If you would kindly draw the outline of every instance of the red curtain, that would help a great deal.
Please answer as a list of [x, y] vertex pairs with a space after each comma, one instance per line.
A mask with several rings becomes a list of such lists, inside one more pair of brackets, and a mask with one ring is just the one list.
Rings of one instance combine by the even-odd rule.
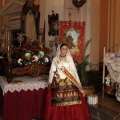
[[75, 21], [74, 22], [72, 21], [61, 21], [60, 24], [60, 43], [64, 41], [66, 37], [65, 35], [68, 30], [72, 28], [78, 33], [80, 34], [78, 38], [77, 44], [78, 42], [77, 46], [79, 50], [79, 55], [75, 54], [72, 54], [74, 60], [75, 59], [79, 61], [83, 60], [82, 59], [82, 55], [81, 57], [83, 45], [85, 40], [84, 41], [85, 33], [85, 22], [83, 22], [77, 21], [79, 22]]

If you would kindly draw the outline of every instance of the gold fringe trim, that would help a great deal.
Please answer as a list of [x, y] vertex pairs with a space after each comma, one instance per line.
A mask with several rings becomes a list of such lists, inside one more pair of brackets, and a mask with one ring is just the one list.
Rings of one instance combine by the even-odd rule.
[[66, 106], [70, 105], [81, 104], [83, 102], [80, 100], [78, 101], [74, 101], [68, 102], [56, 103], [52, 103], [52, 106]]
[[62, 98], [71, 97], [75, 97], [79, 96], [77, 92], [73, 91], [75, 92], [63, 93], [65, 92], [61, 93], [54, 94], [52, 98], [54, 99], [59, 98], [57, 99]]

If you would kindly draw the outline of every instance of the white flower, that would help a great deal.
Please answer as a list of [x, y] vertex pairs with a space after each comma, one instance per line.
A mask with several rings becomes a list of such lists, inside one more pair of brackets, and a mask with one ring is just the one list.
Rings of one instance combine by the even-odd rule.
[[38, 62], [38, 58], [39, 60], [38, 56], [34, 55], [33, 57], [36, 59], [32, 60], [32, 62]]
[[105, 79], [106, 79], [106, 82], [105, 82], [107, 86], [110, 86], [111, 80], [109, 75], [107, 75]]
[[29, 53], [25, 53], [25, 56], [28, 60], [31, 56], [31, 54]]
[[2, 55], [1, 57], [0, 55], [0, 59], [3, 59]]
[[49, 61], [50, 60], [46, 57], [45, 56], [44, 60], [47, 64]]
[[22, 65], [22, 61], [23, 61], [20, 57], [20, 60], [19, 58], [17, 62], [21, 65]]
[[110, 76], [108, 76], [110, 75], [106, 76], [105, 80], [106, 79], [107, 82], [108, 80], [110, 83]]
[[86, 71], [89, 71], [90, 69], [89, 65], [86, 66]]
[[107, 86], [110, 86], [110, 82], [108, 81], [105, 82]]

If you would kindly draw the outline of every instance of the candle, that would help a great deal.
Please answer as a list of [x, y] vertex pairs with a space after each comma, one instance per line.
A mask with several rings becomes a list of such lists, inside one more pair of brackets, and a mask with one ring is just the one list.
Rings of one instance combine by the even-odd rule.
[[[103, 60], [103, 77], [102, 82], [104, 85], [105, 75], [105, 65]], [[104, 46], [103, 55], [103, 59], [105, 55], [105, 48]]]
[[98, 95], [92, 94], [94, 95], [88, 95], [87, 99], [87, 103], [91, 105], [95, 105], [98, 104]]
[[95, 104], [99, 103], [98, 102], [98, 97], [99, 96], [95, 95]]

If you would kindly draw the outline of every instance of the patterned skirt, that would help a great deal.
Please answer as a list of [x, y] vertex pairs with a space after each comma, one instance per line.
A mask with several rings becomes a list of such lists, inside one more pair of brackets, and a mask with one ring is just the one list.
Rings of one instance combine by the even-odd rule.
[[82, 94], [76, 86], [68, 78], [62, 79], [58, 78], [54, 78], [52, 83], [49, 89], [47, 97], [46, 107], [45, 120], [90, 120], [90, 116], [87, 105], [85, 99]]

